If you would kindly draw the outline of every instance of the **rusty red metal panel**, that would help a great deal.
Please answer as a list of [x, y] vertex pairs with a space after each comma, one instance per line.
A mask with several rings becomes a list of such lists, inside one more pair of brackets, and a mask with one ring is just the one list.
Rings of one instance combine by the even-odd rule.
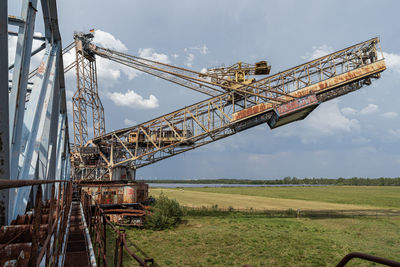
[[[11, 225], [7, 226], [4, 226], [0, 228], [0, 247], [7, 243], [21, 243], [32, 242], [33, 230], [33, 226], [31, 225]], [[39, 234], [39, 238], [42, 243], [47, 234], [47, 230], [48, 226], [47, 224], [42, 224], [40, 225]]]
[[122, 183], [116, 183], [90, 184], [86, 184], [82, 185], [82, 189], [92, 196], [93, 200], [94, 200], [100, 204], [116, 204], [133, 203], [137, 203], [145, 201], [148, 199], [148, 185], [142, 182]]
[[10, 244], [6, 246], [0, 250], [0, 265], [3, 266], [27, 266], [30, 257], [31, 243], [17, 243], [15, 244]]
[[[344, 85], [367, 76], [384, 71], [386, 68], [385, 62], [382, 60], [367, 65], [351, 71], [347, 72], [309, 86], [302, 89], [291, 92], [290, 95], [297, 97], [303, 97], [312, 94], [318, 94]], [[237, 112], [232, 115], [232, 120], [235, 121], [240, 120], [260, 114], [272, 110], [273, 106], [271, 103], [262, 103]], [[285, 101], [291, 101], [293, 98], [286, 96], [282, 96], [277, 99]]]
[[268, 111], [272, 109], [273, 105], [269, 103], [263, 103], [256, 105], [240, 111], [234, 113], [232, 117], [233, 121], [240, 120], [249, 117]]
[[317, 95], [310, 95], [301, 98], [290, 101], [290, 102], [279, 105], [276, 109], [277, 114], [280, 116], [284, 116], [288, 114], [304, 108], [309, 106], [318, 104], [318, 100], [316, 96]]
[[123, 202], [126, 203], [136, 203], [136, 199], [135, 188], [132, 186], [125, 186], [124, 189], [124, 197]]
[[[304, 88], [300, 90], [295, 91], [290, 94], [294, 96], [301, 97], [313, 93], [317, 94], [322, 92], [328, 90], [341, 86], [370, 75], [384, 71], [386, 68], [386, 63], [382, 60], [367, 65], [359, 68], [336, 76], [320, 82]], [[289, 100], [286, 96], [285, 98]]]

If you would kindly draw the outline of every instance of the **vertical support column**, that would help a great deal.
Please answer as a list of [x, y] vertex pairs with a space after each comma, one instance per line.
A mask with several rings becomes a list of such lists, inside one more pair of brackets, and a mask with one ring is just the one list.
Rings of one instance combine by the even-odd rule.
[[19, 28], [16, 52], [14, 66], [12, 88], [9, 101], [10, 105], [9, 114], [9, 127], [11, 147], [11, 168], [10, 173], [12, 178], [16, 180], [17, 173], [17, 169], [21, 147], [21, 142], [26, 99], [27, 87], [32, 47], [34, 29], [37, 4], [37, 0], [23, 0], [21, 16], [25, 21]]
[[[0, 179], [10, 180], [9, 157], [9, 97], [8, 66], [8, 14], [7, 1], [0, 1], [0, 77]], [[7, 224], [9, 194], [9, 190], [0, 190], [0, 226]]]
[[[26, 136], [26, 144], [22, 154], [21, 171], [18, 176], [18, 179], [44, 179], [46, 175], [49, 141], [49, 131], [48, 127], [51, 116], [55, 115], [58, 119], [58, 114], [52, 114], [53, 100], [55, 93], [55, 85], [56, 85], [58, 61], [60, 57], [60, 48], [59, 44], [49, 45], [41, 64], [43, 68], [38, 70], [38, 74], [35, 76], [33, 88], [30, 97], [30, 99], [26, 106], [27, 110], [24, 120], [24, 136]], [[30, 192], [29, 188], [23, 187], [16, 190], [15, 198], [13, 202], [13, 212], [10, 219], [15, 219], [17, 215], [25, 212], [26, 206], [26, 200]]]

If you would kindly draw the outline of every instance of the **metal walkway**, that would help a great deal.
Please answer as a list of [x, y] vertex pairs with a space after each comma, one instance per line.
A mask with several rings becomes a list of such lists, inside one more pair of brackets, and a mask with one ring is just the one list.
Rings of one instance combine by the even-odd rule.
[[70, 228], [69, 232], [67, 245], [65, 262], [64, 266], [79, 266], [83, 267], [90, 266], [90, 261], [89, 254], [87, 250], [87, 244], [85, 236], [85, 227], [83, 223], [82, 218], [81, 210], [79, 201], [73, 201], [72, 206], [70, 222]]

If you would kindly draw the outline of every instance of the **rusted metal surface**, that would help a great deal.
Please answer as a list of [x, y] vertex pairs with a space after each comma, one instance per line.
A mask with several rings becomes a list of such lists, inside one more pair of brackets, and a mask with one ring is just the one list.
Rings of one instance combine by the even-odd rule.
[[148, 213], [144, 210], [124, 209], [106, 209], [108, 210], [104, 210], [105, 214], [116, 213], [134, 214], [140, 215], [143, 216], [147, 214]]
[[280, 105], [276, 109], [275, 107], [273, 115], [271, 119], [267, 122], [271, 129], [273, 129], [286, 124], [290, 123], [294, 121], [301, 120], [308, 116], [319, 104], [319, 102], [315, 94], [305, 96]]
[[[130, 250], [126, 240], [126, 236], [124, 232], [121, 233], [121, 238], [120, 242], [123, 243], [123, 246], [129, 255], [133, 257], [141, 266], [153, 266], [154, 264], [154, 259], [146, 258], [147, 259], [142, 259]], [[122, 262], [121, 260], [121, 264], [122, 266]], [[122, 246], [121, 249], [122, 251]]]
[[31, 247], [31, 243], [18, 243], [14, 244], [10, 244], [0, 250], [0, 265], [3, 266], [27, 266], [28, 264], [30, 253]]
[[[107, 213], [100, 207], [99, 203], [92, 198], [93, 197], [83, 190], [81, 192], [81, 202], [90, 233], [93, 237], [93, 244], [97, 259], [97, 263], [103, 262], [103, 266], [108, 266], [113, 264], [113, 266], [123, 266], [124, 251], [131, 257], [141, 266], [154, 266], [154, 260], [149, 258], [142, 259], [130, 249], [126, 241], [125, 234], [123, 229], [119, 229], [107, 218], [111, 215]], [[106, 234], [108, 226], [115, 234], [114, 258], [112, 263], [107, 262], [106, 252], [108, 252]], [[129, 217], [132, 213], [119, 209], [114, 212], [125, 212]]]
[[318, 100], [316, 96], [317, 95], [312, 94], [312, 95], [307, 96], [290, 101], [290, 102], [279, 105], [276, 109], [276, 113], [280, 116], [284, 116], [291, 113], [309, 106], [318, 104]]
[[236, 132], [239, 132], [250, 128], [264, 123], [268, 123], [273, 115], [273, 113], [274, 112], [270, 111], [269, 112], [256, 115], [257, 116], [253, 116], [235, 123], [232, 127]]
[[[33, 226], [31, 225], [12, 225], [8, 226], [5, 226], [0, 229], [0, 249], [5, 245], [3, 244], [14, 243], [23, 243], [32, 242], [32, 237], [34, 233], [33, 230]], [[38, 236], [40, 241], [39, 242], [43, 243], [43, 241], [46, 237], [48, 232], [48, 225], [46, 224], [41, 224], [39, 228]]]
[[[21, 225], [32, 224], [33, 222], [33, 214], [25, 214], [23, 215], [18, 215], [16, 219], [12, 221], [10, 225]], [[49, 216], [49, 214], [44, 214], [44, 212], [42, 212], [41, 220], [41, 224], [47, 224]], [[53, 218], [56, 217], [56, 214], [53, 214]]]
[[[340, 87], [358, 80], [381, 72], [386, 69], [385, 61], [381, 60], [361, 67], [336, 76], [325, 80], [304, 88], [294, 91], [289, 94], [300, 98], [312, 94], [320, 94], [326, 91], [334, 89]], [[266, 112], [273, 109], [274, 105], [271, 103], [260, 103], [262, 104], [255, 105], [237, 112], [232, 115], [232, 121], [236, 121], [240, 120], [262, 113]], [[285, 96], [281, 96], [279, 97], [286, 100], [291, 100], [290, 98], [285, 99]], [[280, 105], [280, 106], [285, 105], [285, 103]]]
[[33, 267], [36, 265], [38, 255], [39, 245], [39, 233], [41, 217], [42, 196], [42, 188], [39, 184], [36, 194], [36, 198], [34, 211], [33, 226], [32, 244], [31, 248], [30, 257], [29, 261], [28, 266]]
[[387, 266], [400, 267], [400, 262], [371, 255], [359, 252], [353, 252], [348, 254], [335, 266], [340, 267], [342, 267], [346, 265], [349, 261], [356, 258], [364, 260], [371, 262], [382, 264]]
[[242, 111], [237, 112], [232, 115], [232, 120], [235, 121], [241, 120], [258, 114], [264, 113], [273, 109], [273, 104], [271, 103], [260, 103], [262, 104], [255, 105], [246, 109], [240, 110]]
[[12, 188], [16, 188], [26, 186], [40, 185], [45, 184], [60, 183], [64, 183], [67, 181], [63, 180], [0, 180], [0, 190]]
[[[57, 266], [61, 250], [57, 248], [62, 245], [65, 233], [65, 229], [67, 222], [67, 217], [64, 215], [69, 213], [72, 192], [71, 183], [66, 181], [58, 186], [58, 197], [55, 196], [55, 182], [60, 182], [54, 180], [49, 200], [45, 201], [42, 200], [42, 193], [41, 186], [37, 186], [35, 202], [33, 211], [26, 214], [20, 215], [8, 225], [0, 228], [0, 267], [9, 264], [17, 266], [38, 266], [42, 262], [47, 265], [52, 265]], [[54, 242], [51, 246], [51, 239]], [[17, 187], [22, 184], [16, 184]], [[26, 183], [22, 183], [24, 187]]]
[[386, 70], [386, 66], [385, 61], [381, 60], [376, 62], [375, 62], [347, 72], [325, 80], [301, 90], [293, 92], [293, 95], [298, 96], [302, 96], [306, 94], [313, 93], [317, 94], [349, 83], [351, 82]]
[[[378, 74], [386, 69], [379, 43], [379, 37], [368, 40], [267, 77], [257, 81], [250, 77], [246, 78], [246, 73], [250, 73], [242, 63], [238, 64], [233, 76], [229, 79], [214, 75], [216, 70], [225, 74], [226, 68], [214, 70], [214, 74], [197, 72], [161, 63], [90, 45], [86, 48], [86, 52], [107, 58], [154, 75], [153, 71], [164, 72], [171, 76], [194, 83], [203, 89], [216, 89], [217, 94], [213, 94], [211, 98], [137, 125], [111, 132], [94, 138], [85, 143], [84, 147], [94, 147], [97, 152], [88, 158], [74, 157], [74, 164], [78, 167], [79, 175], [75, 175], [76, 180], [109, 180], [124, 179], [119, 175], [115, 175], [117, 168], [136, 169], [207, 144], [257, 125], [266, 118], [273, 109], [294, 99], [317, 93], [318, 99], [324, 101], [318, 95], [345, 86], [358, 80], [363, 80], [363, 85], [369, 85], [372, 79], [380, 78]], [[259, 73], [265, 74], [269, 72], [268, 65], [265, 61], [255, 65], [254, 74]], [[308, 113], [303, 113], [293, 119], [287, 119], [287, 123], [303, 117]], [[181, 83], [163, 76], [158, 76], [185, 86], [185, 82]], [[258, 116], [254, 121], [247, 119]], [[86, 38], [86, 42], [90, 44], [90, 38]], [[247, 120], [244, 124], [237, 123]], [[242, 70], [239, 75], [238, 69]]]
[[90, 266], [90, 262], [89, 257], [87, 250], [85, 238], [83, 222], [82, 217], [80, 210], [79, 202], [73, 202], [72, 207], [70, 223], [70, 228], [67, 245], [65, 262], [64, 266], [78, 266], [78, 265], [83, 267]]
[[140, 182], [124, 183], [125, 184], [117, 183], [109, 183], [105, 182], [107, 183], [82, 184], [82, 189], [92, 196], [94, 200], [100, 204], [121, 204], [140, 203], [146, 201], [148, 198], [148, 184]]

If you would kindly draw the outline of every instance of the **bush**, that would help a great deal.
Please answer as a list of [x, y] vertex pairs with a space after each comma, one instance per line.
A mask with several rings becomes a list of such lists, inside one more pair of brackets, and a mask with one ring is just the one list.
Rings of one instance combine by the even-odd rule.
[[157, 230], [161, 230], [171, 228], [179, 224], [182, 220], [183, 212], [182, 208], [176, 200], [169, 199], [165, 195], [161, 194], [159, 198], [156, 200], [155, 204], [152, 208], [152, 214], [146, 218], [145, 227], [149, 229]]

